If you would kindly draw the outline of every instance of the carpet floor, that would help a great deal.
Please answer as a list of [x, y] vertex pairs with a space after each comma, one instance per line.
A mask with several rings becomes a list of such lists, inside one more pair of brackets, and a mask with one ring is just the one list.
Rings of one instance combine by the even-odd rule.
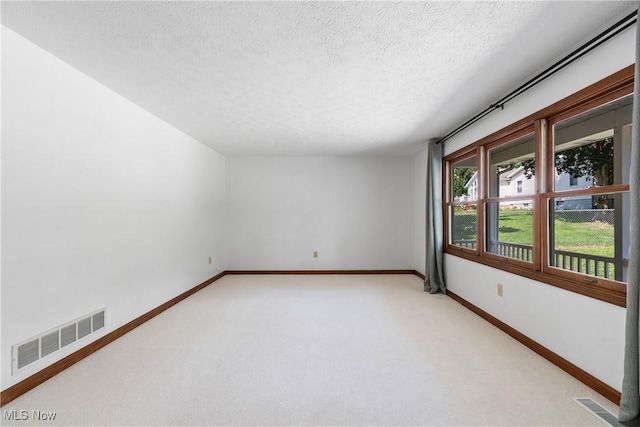
[[55, 421], [3, 421], [3, 425], [347, 425], [454, 425], [599, 426], [607, 425], [571, 398], [589, 397], [616, 415], [619, 410], [614, 404], [448, 297], [423, 293], [421, 279], [411, 275], [273, 275], [228, 275], [2, 408], [6, 411], [17, 410], [56, 412]]

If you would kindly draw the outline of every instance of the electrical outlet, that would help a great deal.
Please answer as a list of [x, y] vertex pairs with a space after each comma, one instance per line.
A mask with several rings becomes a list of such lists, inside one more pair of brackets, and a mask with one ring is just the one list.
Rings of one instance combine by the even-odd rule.
[[212, 262], [212, 257], [208, 257], [208, 264], [211, 264]]
[[313, 256], [314, 258], [318, 258], [318, 251], [313, 251]]
[[497, 285], [497, 295], [501, 297], [503, 297], [503, 285], [499, 283]]

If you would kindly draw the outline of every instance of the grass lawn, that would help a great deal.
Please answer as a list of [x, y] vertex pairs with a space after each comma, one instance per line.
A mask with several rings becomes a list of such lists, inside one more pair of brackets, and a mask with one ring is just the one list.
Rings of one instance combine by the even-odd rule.
[[572, 222], [560, 220], [555, 220], [555, 249], [561, 250], [607, 257], [614, 257], [615, 253], [615, 244], [614, 225], [598, 221], [594, 222]]
[[[585, 218], [585, 220], [570, 215], [555, 219], [554, 225], [555, 229], [555, 250], [613, 258], [615, 254], [614, 225], [592, 218]], [[499, 242], [533, 246], [533, 215], [531, 211], [522, 210], [510, 211], [505, 210], [499, 212], [498, 233]], [[475, 247], [476, 235], [476, 211], [459, 211], [454, 212], [453, 231], [453, 240], [474, 242], [472, 246], [460, 244], [467, 247]], [[589, 274], [595, 274], [596, 263], [599, 269], [597, 276], [604, 277], [604, 263], [591, 260], [589, 264]], [[564, 268], [583, 272], [587, 271], [587, 261], [583, 259], [579, 271], [577, 265], [566, 264]], [[614, 278], [615, 266], [611, 262], [608, 269], [608, 277]], [[570, 263], [568, 256], [564, 262]], [[517, 259], [521, 256], [513, 254]], [[560, 258], [557, 262], [563, 262]]]
[[[614, 226], [600, 221], [573, 222], [560, 219], [555, 219], [555, 249], [560, 250], [609, 257], [613, 257], [615, 249], [614, 240]], [[506, 211], [500, 211], [498, 233], [499, 241], [532, 246], [533, 242], [533, 216], [531, 211]], [[453, 232], [454, 240], [476, 240], [476, 211], [455, 211]]]

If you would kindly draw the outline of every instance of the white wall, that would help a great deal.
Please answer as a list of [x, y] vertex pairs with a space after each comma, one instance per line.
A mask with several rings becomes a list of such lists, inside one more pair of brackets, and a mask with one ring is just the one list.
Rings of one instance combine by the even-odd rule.
[[[413, 159], [409, 157], [384, 158], [279, 157], [275, 158], [227, 158], [227, 212], [228, 224], [226, 236], [228, 270], [372, 269], [413, 269], [413, 244], [414, 202]], [[319, 258], [312, 258], [313, 251], [319, 251]]]
[[[2, 389], [6, 388], [103, 335], [222, 271], [225, 267], [223, 238], [225, 186], [225, 159], [221, 156], [12, 32], [2, 27], [2, 346]], [[107, 328], [26, 367], [18, 374], [11, 377], [11, 345], [103, 307], [107, 309]]]
[[[624, 340], [624, 309], [616, 306], [507, 273], [453, 256], [445, 255], [445, 263], [447, 284], [450, 290], [538, 342], [616, 389], [621, 390]], [[525, 94], [508, 103], [503, 111], [495, 112], [447, 142], [444, 149], [446, 155], [549, 105], [633, 63], [635, 50], [634, 26]], [[496, 294], [496, 283], [504, 284], [504, 298], [499, 298]]]
[[[456, 257], [445, 255], [445, 266], [447, 285], [451, 291], [497, 318], [618, 390], [621, 386], [623, 365], [622, 348], [624, 341], [624, 324], [625, 310], [617, 306], [603, 302], [473, 262], [465, 261]], [[498, 297], [496, 291], [497, 283], [503, 284], [503, 297]]]

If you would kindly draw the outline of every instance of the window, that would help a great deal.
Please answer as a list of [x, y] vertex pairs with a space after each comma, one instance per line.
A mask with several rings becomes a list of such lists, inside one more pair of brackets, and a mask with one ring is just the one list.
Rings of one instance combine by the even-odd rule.
[[523, 136], [498, 141], [494, 144], [488, 145], [488, 152], [486, 169], [488, 173], [487, 177], [489, 193], [485, 207], [485, 252], [498, 255], [529, 263], [533, 261], [533, 243], [534, 231], [533, 212], [530, 207], [536, 188], [534, 176], [535, 172], [535, 137], [532, 128], [526, 130]]
[[[628, 274], [627, 265], [629, 246], [629, 182], [632, 110], [633, 96], [628, 95], [592, 108], [582, 108], [549, 120], [552, 128], [555, 179], [549, 195], [550, 200], [548, 244], [549, 266], [568, 272], [575, 272], [591, 277], [582, 280], [593, 281], [604, 279], [626, 282]], [[560, 183], [562, 174], [584, 178], [584, 184], [571, 189], [571, 195], [564, 198], [564, 205], [560, 211], [554, 209], [556, 196], [562, 196], [565, 189]]]
[[478, 180], [476, 156], [468, 156], [452, 165], [451, 171], [452, 177], [451, 198], [453, 201], [449, 208], [450, 240], [451, 244], [464, 248], [471, 249], [475, 249], [477, 242], [477, 221], [476, 214], [478, 194]]
[[624, 306], [626, 297], [627, 263], [630, 239], [629, 222], [629, 184], [633, 66], [628, 68], [519, 122], [445, 157], [444, 164], [446, 252], [605, 301]]

